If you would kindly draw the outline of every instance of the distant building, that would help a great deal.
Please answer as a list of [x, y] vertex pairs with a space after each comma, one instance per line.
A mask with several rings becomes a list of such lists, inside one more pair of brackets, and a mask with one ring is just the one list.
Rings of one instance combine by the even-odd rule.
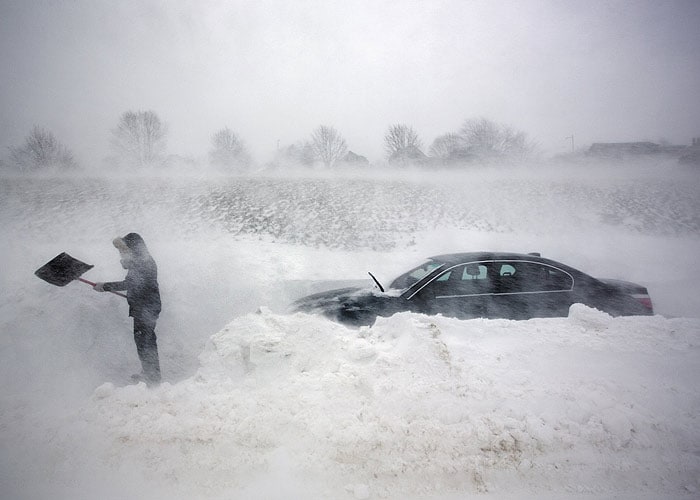
[[629, 143], [593, 143], [590, 148], [587, 154], [591, 156], [603, 158], [612, 158], [619, 159], [630, 156], [651, 155], [660, 153], [661, 146], [657, 144], [649, 142], [631, 142]]
[[341, 162], [350, 166], [366, 167], [369, 166], [369, 162], [367, 158], [361, 155], [359, 155], [351, 151], [347, 151], [349, 152], [342, 158]]
[[700, 138], [693, 138], [691, 146], [685, 150], [679, 159], [679, 163], [689, 165], [693, 165], [700, 166]]
[[700, 138], [695, 138], [692, 146], [678, 145], [663, 145], [650, 142], [601, 143], [595, 143], [590, 146], [586, 156], [603, 159], [618, 159], [616, 160], [635, 158], [646, 156], [672, 158], [679, 159], [679, 160], [695, 149], [700, 149]]

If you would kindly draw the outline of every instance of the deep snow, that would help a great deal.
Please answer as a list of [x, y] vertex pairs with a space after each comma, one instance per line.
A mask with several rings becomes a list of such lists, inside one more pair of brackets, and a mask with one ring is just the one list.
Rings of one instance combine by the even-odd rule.
[[[478, 168], [468, 172], [391, 174], [254, 176], [241, 178], [131, 178], [127, 179], [5, 178], [1, 182], [0, 218], [6, 237], [1, 243], [0, 316], [3, 385], [0, 389], [0, 496], [4, 498], [461, 498], [472, 494], [493, 498], [552, 497], [696, 498], [700, 493], [700, 390], [700, 300], [697, 261], [700, 248], [700, 175], [676, 166], [648, 164], [613, 170], [600, 166], [523, 169]], [[380, 320], [372, 328], [350, 329], [317, 317], [285, 313], [288, 302], [311, 287], [309, 280], [366, 279], [369, 270], [385, 281], [431, 254], [483, 249], [539, 252], [597, 276], [635, 280], [648, 286], [659, 315], [649, 318], [616, 318], [576, 305], [568, 318], [525, 321], [463, 320], [406, 314]], [[97, 266], [85, 276], [94, 280], [119, 279], [123, 274], [110, 239], [133, 230], [143, 234], [159, 266], [165, 309], [157, 326], [165, 383], [157, 389], [127, 385], [129, 375], [139, 369], [124, 302], [76, 282], [61, 290], [32, 277], [32, 271], [62, 250]]]

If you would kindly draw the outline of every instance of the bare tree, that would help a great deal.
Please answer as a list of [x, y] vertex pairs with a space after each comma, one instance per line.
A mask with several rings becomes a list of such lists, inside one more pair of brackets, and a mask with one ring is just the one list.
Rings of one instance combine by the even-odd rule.
[[433, 142], [429, 149], [430, 156], [446, 161], [455, 156], [459, 151], [463, 149], [463, 142], [460, 136], [455, 133], [447, 133], [436, 138]]
[[56, 167], [60, 169], [72, 169], [77, 166], [73, 154], [62, 144], [58, 141], [52, 133], [36, 125], [25, 140], [25, 142], [21, 147], [10, 147], [10, 163], [17, 169], [24, 172], [33, 171], [49, 168]]
[[212, 137], [212, 145], [209, 154], [211, 164], [221, 167], [248, 167], [251, 162], [251, 158], [246, 146], [236, 133], [225, 127], [215, 133]]
[[417, 134], [412, 127], [402, 124], [397, 124], [389, 127], [384, 139], [385, 151], [388, 158], [399, 156], [409, 151], [421, 150], [422, 146], [421, 142]]
[[128, 111], [121, 115], [118, 125], [112, 132], [112, 146], [119, 162], [124, 161], [130, 165], [139, 167], [151, 165], [163, 160], [166, 148], [167, 129], [155, 112], [151, 111]]
[[484, 118], [465, 120], [459, 134], [467, 151], [483, 159], [493, 159], [497, 158], [506, 159], [524, 158], [532, 154], [536, 145], [527, 139], [527, 135], [508, 126], [500, 125]]
[[347, 147], [346, 142], [338, 132], [332, 127], [321, 125], [312, 133], [311, 142], [311, 146], [313, 153], [315, 159], [323, 162], [326, 167], [334, 165], [339, 159], [343, 158], [347, 151]]
[[535, 151], [536, 147], [535, 143], [527, 138], [527, 134], [525, 132], [516, 130], [510, 127], [504, 127], [502, 133], [502, 140], [503, 150], [506, 156], [516, 159], [517, 158], [521, 159], [532, 155]]
[[472, 119], [465, 121], [460, 132], [460, 136], [464, 142], [466, 147], [481, 156], [492, 156], [501, 152], [501, 148], [500, 143], [501, 141], [499, 128], [497, 124], [484, 118]]
[[397, 124], [389, 127], [385, 135], [384, 142], [385, 151], [389, 162], [402, 165], [417, 164], [423, 164], [428, 160], [425, 154], [421, 151], [422, 143], [417, 134], [412, 127], [402, 124]]

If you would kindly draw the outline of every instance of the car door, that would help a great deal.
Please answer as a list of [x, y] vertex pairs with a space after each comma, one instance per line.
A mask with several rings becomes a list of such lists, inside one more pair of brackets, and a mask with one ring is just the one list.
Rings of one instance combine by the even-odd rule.
[[526, 319], [536, 317], [567, 317], [570, 305], [574, 302], [573, 291], [574, 278], [567, 272], [550, 264], [533, 261], [510, 261], [494, 261], [494, 271], [496, 286], [496, 290], [490, 302], [486, 307], [486, 312], [489, 317], [496, 317], [512, 319]]
[[494, 286], [489, 269], [488, 262], [469, 262], [448, 267], [422, 287], [410, 300], [413, 304], [412, 310], [429, 314], [437, 314], [464, 319], [483, 317], [486, 298], [494, 292]]

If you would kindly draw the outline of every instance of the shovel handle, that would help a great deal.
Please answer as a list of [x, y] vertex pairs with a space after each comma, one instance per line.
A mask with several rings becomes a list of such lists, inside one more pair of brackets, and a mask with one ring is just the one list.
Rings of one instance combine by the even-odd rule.
[[[77, 278], [77, 280], [90, 285], [94, 287], [97, 284], [94, 282], [92, 282], [83, 278]], [[113, 291], [109, 291], [109, 293], [112, 293], [121, 297], [127, 298], [128, 297], [124, 294], [117, 292]]]

